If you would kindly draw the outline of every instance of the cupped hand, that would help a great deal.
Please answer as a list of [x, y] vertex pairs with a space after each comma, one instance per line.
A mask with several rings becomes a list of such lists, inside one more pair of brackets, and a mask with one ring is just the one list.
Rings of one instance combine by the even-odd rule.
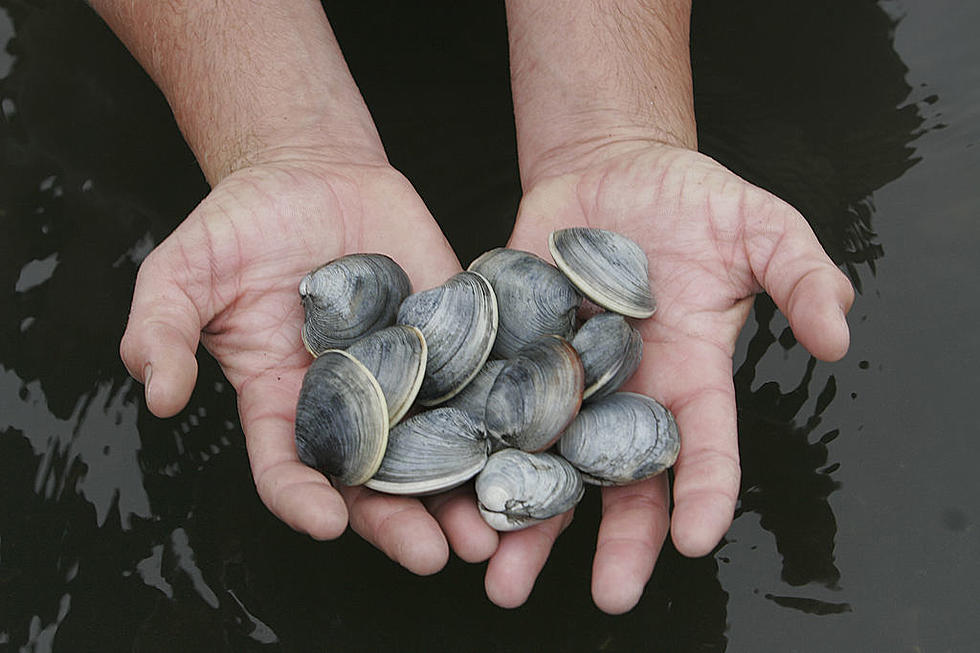
[[[657, 398], [675, 413], [681, 436], [681, 452], [674, 468], [673, 512], [666, 475], [624, 487], [603, 488], [602, 515], [593, 567], [592, 594], [597, 606], [610, 614], [628, 611], [639, 601], [669, 528], [676, 548], [688, 557], [709, 554], [731, 523], [740, 482], [732, 360], [736, 339], [750, 312], [753, 295], [766, 290], [786, 316], [799, 342], [818, 358], [835, 361], [845, 354], [850, 340], [845, 315], [853, 300], [852, 286], [826, 255], [803, 217], [787, 203], [739, 178], [714, 161], [693, 151], [657, 143], [622, 143], [589, 153], [589, 164], [578, 170], [529, 182], [508, 247], [532, 251], [550, 260], [546, 245], [551, 230], [572, 226], [602, 227], [625, 234], [645, 248], [650, 264], [650, 280], [659, 306], [653, 318], [635, 323], [644, 337], [644, 362], [625, 388]], [[490, 598], [500, 605], [518, 605], [526, 599], [561, 527], [551, 523], [529, 531], [504, 535], [487, 571], [486, 586]]]
[[437, 285], [461, 269], [455, 255], [409, 182], [387, 165], [335, 164], [300, 155], [279, 155], [273, 160], [239, 170], [223, 179], [177, 229], [146, 258], [139, 271], [121, 355], [132, 376], [144, 383], [148, 408], [161, 418], [173, 415], [186, 405], [198, 375], [195, 354], [199, 339], [216, 359], [238, 394], [239, 410], [256, 488], [265, 505], [289, 526], [320, 540], [340, 536], [349, 521], [355, 530], [409, 570], [423, 574], [438, 571], [448, 559], [447, 539], [462, 559], [484, 560], [496, 549], [497, 535], [483, 523], [471, 498], [460, 492], [430, 499], [428, 511], [419, 500], [382, 495], [363, 488], [334, 488], [325, 477], [298, 461], [293, 432], [296, 403], [304, 373], [311, 361], [299, 335], [304, 316], [297, 289], [300, 279], [311, 269], [349, 252], [377, 252], [389, 255], [407, 271], [416, 291]]

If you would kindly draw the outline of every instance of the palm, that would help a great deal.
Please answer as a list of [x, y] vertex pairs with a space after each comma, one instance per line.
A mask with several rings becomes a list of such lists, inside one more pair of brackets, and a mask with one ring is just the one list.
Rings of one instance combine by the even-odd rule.
[[[149, 256], [141, 268], [122, 354], [131, 371], [138, 374], [148, 362], [153, 365], [152, 390], [147, 386], [147, 403], [157, 415], [173, 414], [185, 404], [196, 375], [194, 352], [198, 332], [238, 393], [240, 413], [258, 493], [271, 510], [291, 526], [317, 537], [335, 537], [347, 524], [347, 508], [327, 480], [298, 461], [292, 436], [296, 399], [309, 359], [299, 334], [304, 315], [297, 289], [300, 278], [312, 268], [349, 252], [381, 252], [389, 255], [407, 271], [417, 290], [439, 284], [460, 269], [456, 257], [410, 184], [391, 168], [375, 166], [319, 166], [306, 162], [263, 166], [240, 171], [222, 181], [180, 227]], [[440, 566], [447, 546], [438, 526], [418, 501], [382, 496], [359, 488], [342, 488], [355, 530], [415, 571], [431, 571]], [[419, 542], [412, 551], [400, 549], [403, 539], [413, 534]]]
[[[547, 235], [556, 227], [593, 226], [628, 234], [646, 250], [650, 264], [650, 280], [659, 304], [655, 316], [638, 324], [645, 342], [643, 364], [627, 387], [659, 399], [675, 412], [682, 435], [681, 453], [675, 468], [673, 538], [678, 549], [689, 555], [704, 555], [715, 545], [731, 521], [739, 480], [735, 403], [730, 364], [735, 340], [749, 312], [752, 294], [765, 287], [789, 317], [798, 337], [816, 356], [834, 359], [846, 350], [846, 326], [841, 327], [842, 310], [850, 301], [850, 285], [826, 258], [803, 219], [792, 208], [698, 153], [657, 144], [624, 150], [580, 172], [542, 180], [526, 192], [509, 246], [546, 255]], [[609, 612], [631, 608], [650, 574], [668, 526], [667, 479], [658, 478], [631, 486], [603, 490], [604, 513], [593, 574], [593, 593], [598, 604]]]
[[583, 173], [550, 179], [527, 194], [510, 244], [542, 251], [551, 229], [582, 224], [626, 233], [645, 247], [650, 263], [650, 277], [659, 305], [654, 319], [643, 326], [651, 339], [651, 324], [675, 332], [691, 320], [711, 319], [716, 341], [726, 342], [735, 336], [745, 314], [734, 306], [758, 290], [743, 240], [750, 219], [765, 219], [776, 199], [742, 181], [711, 160], [692, 151], [658, 148], [617, 159]]
[[210, 289], [211, 301], [224, 306], [205, 327], [204, 343], [221, 364], [231, 383], [238, 389], [252, 379], [287, 369], [305, 370], [310, 362], [298, 334], [304, 316], [297, 292], [298, 280], [312, 268], [345, 254], [355, 252], [382, 252], [391, 256], [408, 270], [417, 288], [439, 283], [458, 270], [458, 262], [422, 203], [406, 181], [392, 171], [351, 167], [346, 173], [313, 174], [303, 170], [254, 170], [222, 182], [174, 237], [173, 246], [206, 258], [214, 281]]

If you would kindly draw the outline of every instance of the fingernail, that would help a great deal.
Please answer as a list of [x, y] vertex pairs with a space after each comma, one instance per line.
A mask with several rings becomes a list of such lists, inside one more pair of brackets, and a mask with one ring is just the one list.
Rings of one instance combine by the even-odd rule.
[[147, 401], [149, 398], [150, 384], [152, 373], [152, 365], [148, 362], [143, 369], [143, 378], [144, 390]]

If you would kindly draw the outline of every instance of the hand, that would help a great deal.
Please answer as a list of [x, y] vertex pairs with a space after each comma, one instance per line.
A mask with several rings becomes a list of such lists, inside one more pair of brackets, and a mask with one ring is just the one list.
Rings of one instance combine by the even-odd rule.
[[[817, 358], [836, 361], [848, 350], [849, 334], [844, 316], [853, 301], [853, 291], [846, 277], [831, 263], [802, 216], [788, 204], [735, 176], [714, 161], [691, 150], [651, 142], [625, 142], [589, 152], [588, 165], [573, 172], [532, 181], [527, 186], [509, 246], [534, 252], [549, 260], [547, 242], [550, 231], [567, 226], [589, 226], [610, 229], [627, 235], [644, 247], [650, 262], [650, 280], [659, 305], [653, 318], [636, 323], [644, 338], [644, 360], [626, 388], [655, 397], [675, 413], [681, 437], [681, 452], [674, 469], [672, 538], [677, 549], [688, 557], [708, 554], [730, 525], [739, 486], [735, 396], [732, 379], [732, 356], [737, 336], [747, 318], [754, 294], [765, 289], [788, 318], [798, 340]], [[666, 474], [627, 487], [603, 488], [603, 513], [593, 567], [592, 592], [597, 606], [609, 613], [626, 612], [638, 602], [668, 531], [669, 498]], [[487, 594], [499, 605], [518, 605], [525, 600], [560, 528], [548, 523], [533, 530], [504, 535], [487, 571]]]
[[[448, 560], [448, 544], [438, 523], [418, 500], [381, 495], [363, 488], [333, 488], [327, 479], [298, 460], [293, 435], [296, 403], [303, 376], [312, 359], [301, 344], [300, 331], [304, 316], [297, 289], [300, 279], [312, 268], [349, 252], [387, 253], [407, 271], [416, 290], [438, 285], [460, 269], [452, 250], [407, 179], [386, 165], [341, 165], [320, 161], [304, 153], [278, 153], [275, 160], [240, 170], [223, 179], [192, 213], [141, 265], [120, 354], [133, 377], [145, 383], [146, 402], [153, 413], [163, 418], [177, 413], [187, 402], [198, 374], [195, 353], [199, 338], [218, 361], [238, 395], [241, 420], [257, 491], [269, 509], [291, 527], [321, 540], [337, 537], [345, 530], [349, 516], [354, 529], [406, 568], [421, 574], [436, 572]], [[460, 492], [428, 500], [456, 551], [465, 560], [484, 560], [497, 548], [496, 534], [482, 521], [471, 498]]]

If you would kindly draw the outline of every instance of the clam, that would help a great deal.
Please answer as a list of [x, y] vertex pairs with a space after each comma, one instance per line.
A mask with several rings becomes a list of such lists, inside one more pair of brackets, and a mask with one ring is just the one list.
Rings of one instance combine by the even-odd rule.
[[[442, 405], [459, 408], [468, 411], [478, 418], [485, 424], [485, 419], [487, 398], [496, 378], [508, 361], [500, 359], [494, 359], [487, 361], [476, 376], [457, 394]], [[506, 447], [504, 443], [496, 438], [488, 438], [491, 453]]]
[[427, 350], [424, 338], [420, 330], [412, 326], [396, 325], [381, 329], [353, 343], [347, 350], [368, 369], [378, 382], [385, 396], [389, 417], [389, 424], [394, 425], [402, 418], [411, 406], [420, 388], [424, 374]]
[[326, 475], [332, 476], [345, 485], [360, 485], [373, 476], [381, 463], [388, 440], [388, 411], [383, 393], [378, 383], [365, 366], [345, 351], [329, 350], [322, 353], [309, 367], [304, 378], [296, 410], [295, 439], [298, 456], [302, 462]]
[[587, 298], [610, 311], [637, 318], [648, 318], [655, 312], [656, 305], [649, 283], [648, 260], [642, 248], [630, 239], [615, 232], [592, 228], [577, 227], [553, 231], [549, 238], [549, 248], [557, 266]]
[[499, 531], [517, 530], [565, 512], [574, 507], [585, 493], [581, 475], [569, 463], [560, 457], [549, 453], [529, 453], [514, 449], [505, 449], [492, 454], [477, 478], [475, 484], [479, 510], [484, 519], [490, 526]]
[[426, 405], [437, 404], [454, 396], [477, 374], [489, 356], [497, 330], [497, 306], [493, 290], [485, 278], [474, 272], [460, 272], [440, 286], [411, 295], [403, 301], [397, 316], [398, 323], [417, 327], [423, 333], [428, 350], [425, 374], [418, 396], [419, 403]]
[[597, 399], [616, 391], [636, 371], [642, 358], [643, 342], [640, 333], [622, 315], [607, 312], [597, 314], [585, 322], [570, 342], [580, 354], [585, 374], [585, 388], [582, 399]]
[[584, 383], [584, 372], [579, 355], [568, 341], [558, 336], [544, 336], [521, 350], [518, 356], [509, 360], [498, 374], [487, 397], [485, 419], [489, 433], [509, 446], [528, 451], [541, 451], [549, 447], [573, 418], [581, 406]]
[[673, 464], [679, 452], [680, 444], [676, 423], [671, 413], [654, 399], [640, 394], [620, 392], [587, 404], [565, 431], [558, 443], [558, 452], [581, 472], [586, 482], [601, 485], [624, 485], [657, 475]]
[[507, 362], [500, 359], [495, 359], [487, 361], [478, 373], [462, 390], [442, 405], [459, 408], [470, 412], [477, 416], [480, 420], [485, 421], [485, 417], [487, 398], [495, 380]]
[[496, 294], [499, 314], [499, 327], [492, 354], [505, 358], [513, 356], [521, 349], [542, 336], [553, 334], [569, 339], [574, 332], [576, 312], [583, 299], [569, 280], [554, 266], [530, 252], [504, 248], [496, 248], [485, 253], [472, 262], [468, 269], [486, 277]]
[[381, 254], [352, 254], [334, 260], [306, 275], [300, 282], [299, 291], [305, 311], [305, 321], [300, 334], [306, 347], [314, 357], [328, 349], [347, 347], [361, 337], [394, 323], [399, 305], [411, 291], [410, 281], [400, 266], [390, 258]]
[[387, 450], [376, 474], [365, 485], [370, 488], [384, 493], [417, 495], [440, 492], [459, 485], [476, 475], [485, 465], [488, 455], [488, 443], [482, 423], [472, 414], [458, 408], [442, 407], [417, 414], [394, 427], [390, 432]]

